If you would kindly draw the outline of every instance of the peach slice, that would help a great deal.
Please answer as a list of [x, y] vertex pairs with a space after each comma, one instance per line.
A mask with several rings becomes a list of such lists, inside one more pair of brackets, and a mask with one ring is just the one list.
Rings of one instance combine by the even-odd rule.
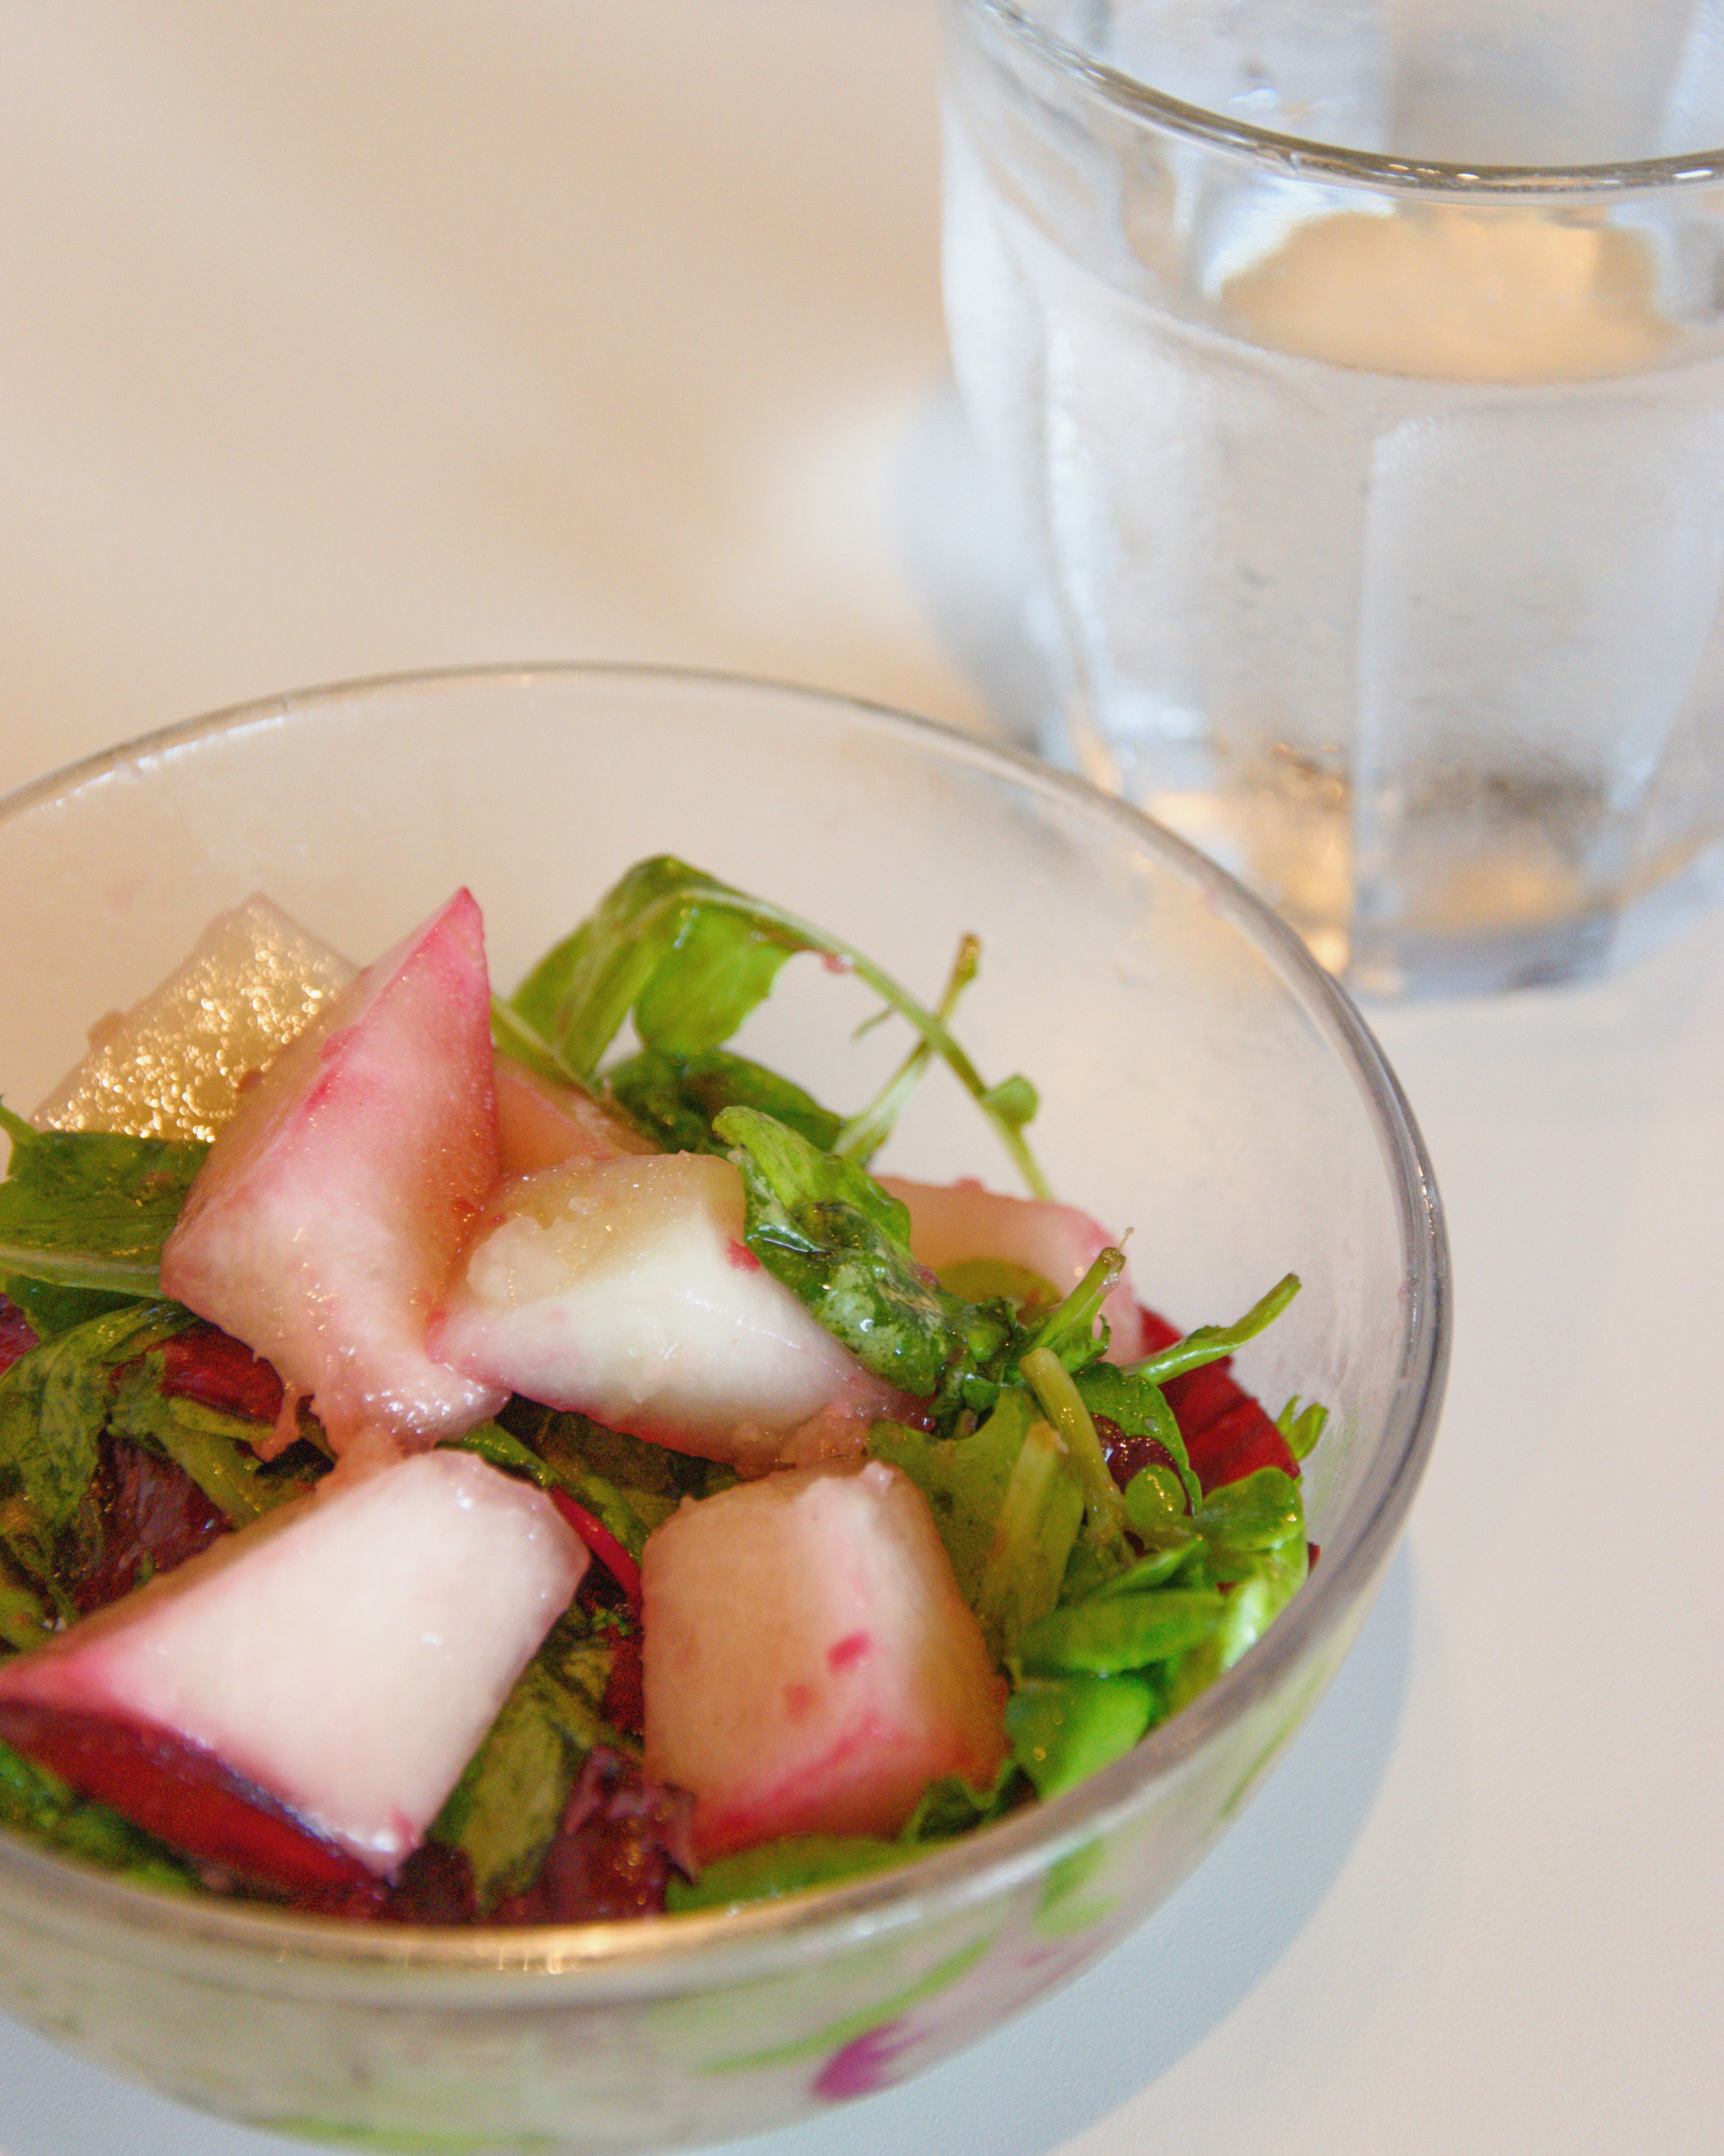
[[[285, 1507], [0, 1671], [0, 1729], [95, 1795], [197, 1856], [233, 1861], [233, 1815], [248, 1788], [259, 1794], [265, 1820], [281, 1806], [310, 1840], [377, 1876], [391, 1871], [418, 1844], [519, 1676], [580, 1582], [588, 1554], [546, 1496], [464, 1453], [435, 1451]], [[310, 1858], [277, 1852], [275, 1884], [320, 1883]]]
[[499, 1052], [495, 1063], [501, 1169], [505, 1175], [528, 1173], [570, 1160], [598, 1161], [656, 1152], [659, 1148], [604, 1102], [579, 1086], [557, 1084]]
[[683, 1507], [647, 1541], [643, 1560], [646, 1755], [649, 1777], [693, 1792], [696, 1848], [707, 1859], [786, 1835], [892, 1835], [903, 1827], [930, 1780], [954, 1773], [985, 1789], [1005, 1758], [1004, 1681], [997, 1675], [975, 1618], [962, 1599], [925, 1497], [900, 1471], [875, 1461], [858, 1471], [819, 1468], [779, 1474]]
[[501, 1404], [507, 1389], [459, 1376], [425, 1353], [426, 1322], [500, 1170], [488, 987], [479, 907], [464, 890], [341, 993], [244, 1096], [233, 1119], [220, 1131], [162, 1255], [163, 1289], [270, 1361], [295, 1394], [310, 1396], [337, 1450], [369, 1426], [421, 1447], [475, 1424]]
[[595, 1163], [578, 1160], [506, 1181], [429, 1337], [431, 1352], [478, 1383], [516, 1392], [559, 1409], [577, 1409], [611, 1427], [756, 1473], [787, 1460], [860, 1452], [869, 1421], [900, 1404], [899, 1394], [868, 1374], [747, 1249], [742, 1178], [731, 1162], [705, 1154], [654, 1154]]

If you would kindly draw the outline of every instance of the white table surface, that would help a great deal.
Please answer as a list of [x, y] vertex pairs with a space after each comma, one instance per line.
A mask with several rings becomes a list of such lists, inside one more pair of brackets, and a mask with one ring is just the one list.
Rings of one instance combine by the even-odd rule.
[[[623, 657], [740, 668], [850, 690], [985, 729], [1015, 695], [1004, 579], [952, 413], [938, 307], [933, 17], [927, 0], [3, 0], [0, 53], [0, 788], [154, 725], [276, 689], [398, 668], [493, 660]], [[760, 2156], [1436, 2155], [1716, 2151], [1724, 2143], [1724, 922], [1715, 915], [1629, 976], [1584, 991], [1373, 1014], [1422, 1119], [1450, 1210], [1460, 1322], [1444, 1430], [1407, 1541], [1355, 1655], [1290, 1754], [1213, 1857], [1133, 1941], [1005, 2033], [906, 2087], [743, 2147]], [[198, 2118], [133, 2090], [0, 2021], [0, 2156], [248, 2156], [294, 2145]]]

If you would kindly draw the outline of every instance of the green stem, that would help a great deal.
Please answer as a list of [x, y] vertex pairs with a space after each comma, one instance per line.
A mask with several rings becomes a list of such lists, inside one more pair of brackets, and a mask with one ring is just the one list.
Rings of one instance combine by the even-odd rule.
[[1114, 1481], [1092, 1419], [1069, 1373], [1051, 1350], [1039, 1347], [1030, 1349], [1019, 1359], [1019, 1372], [1063, 1439], [1085, 1492], [1089, 1535], [1099, 1543], [1119, 1540], [1126, 1527], [1124, 1499]]
[[1187, 1372], [1222, 1358], [1266, 1328], [1286, 1307], [1301, 1290], [1299, 1276], [1290, 1272], [1232, 1327], [1201, 1327], [1152, 1357], [1132, 1367], [1132, 1375], [1160, 1385]]
[[[836, 1156], [850, 1158], [865, 1167], [891, 1132], [904, 1106], [933, 1055], [932, 1045], [925, 1038], [919, 1040], [872, 1102], [842, 1126], [830, 1149]], [[947, 987], [934, 1014], [942, 1024], [949, 1024], [963, 991], [975, 978], [980, 960], [980, 940], [967, 933], [961, 940]]]

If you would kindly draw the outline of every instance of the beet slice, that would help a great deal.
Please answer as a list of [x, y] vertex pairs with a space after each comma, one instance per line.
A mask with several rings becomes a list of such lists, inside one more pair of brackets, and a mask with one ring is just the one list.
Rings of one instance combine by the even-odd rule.
[[346, 1890], [374, 1891], [376, 1882], [358, 1860], [308, 1828], [282, 1804], [228, 1768], [214, 1753], [162, 1729], [29, 1702], [0, 1700], [0, 1738], [89, 1796], [108, 1805], [161, 1840], [201, 1861], [221, 1867], [244, 1881], [292, 1896], [325, 1896]]
[[187, 1398], [220, 1412], [273, 1427], [280, 1414], [284, 1394], [283, 1382], [269, 1363], [254, 1356], [249, 1348], [213, 1325], [201, 1323], [166, 1342], [160, 1351], [162, 1359], [162, 1392], [169, 1396]]
[[86, 1569], [63, 1582], [80, 1614], [86, 1615], [122, 1598], [146, 1578], [169, 1572], [229, 1530], [228, 1520], [183, 1470], [172, 1463], [161, 1460], [129, 1440], [108, 1432], [100, 1440], [98, 1467], [90, 1488], [100, 1528], [99, 1546]]
[[503, 1924], [593, 1922], [657, 1913], [664, 1908], [666, 1887], [673, 1869], [692, 1879], [698, 1875], [692, 1848], [693, 1799], [686, 1793], [646, 1780], [637, 1765], [607, 1747], [591, 1753], [536, 1881], [528, 1888], [500, 1902], [492, 1920]]
[[3, 1371], [38, 1344], [37, 1337], [21, 1311], [7, 1298], [0, 1296], [0, 1373]]

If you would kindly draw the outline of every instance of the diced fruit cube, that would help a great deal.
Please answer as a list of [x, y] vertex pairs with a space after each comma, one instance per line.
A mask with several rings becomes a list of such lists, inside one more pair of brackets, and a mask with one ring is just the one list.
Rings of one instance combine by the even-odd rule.
[[974, 1617], [961, 1597], [926, 1499], [901, 1472], [874, 1461], [858, 1471], [821, 1468], [779, 1474], [683, 1507], [649, 1539], [643, 1558], [646, 1756], [649, 1777], [695, 1794], [696, 1848], [706, 1859], [787, 1835], [892, 1835], [903, 1827], [930, 1780], [954, 1773], [985, 1789], [1004, 1759], [1003, 1686]]
[[[230, 1814], [248, 1785], [284, 1808], [312, 1835], [378, 1876], [394, 1869], [418, 1842], [586, 1569], [587, 1552], [546, 1496], [462, 1452], [433, 1452], [285, 1507], [38, 1650], [0, 1667], [0, 1732], [104, 1801], [198, 1856], [232, 1862], [232, 1848], [198, 1845], [212, 1788], [225, 1789]], [[187, 1748], [201, 1803], [175, 1799], [184, 1777], [176, 1747]]]
[[[1081, 1210], [1062, 1204], [991, 1192], [972, 1179], [938, 1187], [885, 1175], [879, 1179], [911, 1211], [912, 1255], [938, 1275], [966, 1260], [992, 1258], [1024, 1269], [1046, 1281], [1062, 1296], [1072, 1291], [1103, 1250], [1117, 1240]], [[1142, 1316], [1126, 1274], [1121, 1276], [1102, 1308], [1111, 1331], [1110, 1358], [1125, 1363], [1152, 1352], [1142, 1336]]]
[[163, 1288], [265, 1358], [299, 1395], [309, 1395], [338, 1450], [369, 1426], [419, 1445], [476, 1424], [503, 1402], [507, 1389], [462, 1378], [425, 1353], [426, 1322], [499, 1173], [489, 992], [479, 908], [465, 891], [351, 984], [244, 1096], [237, 1114], [219, 1134], [162, 1255]]
[[506, 1182], [429, 1337], [432, 1352], [476, 1382], [588, 1415], [610, 1427], [756, 1472], [784, 1460], [860, 1451], [869, 1420], [895, 1405], [899, 1396], [865, 1372], [747, 1249], [742, 1178], [728, 1160], [685, 1152], [595, 1163], [576, 1161]]
[[354, 968], [259, 894], [212, 921], [182, 966], [141, 1002], [91, 1029], [91, 1050], [38, 1106], [33, 1119], [39, 1128], [104, 1131], [177, 1139], [211, 1139], [236, 1111], [242, 1081], [274, 1060], [354, 978]]
[[577, 1086], [559, 1085], [530, 1070], [510, 1057], [499, 1054], [495, 1063], [501, 1169], [504, 1175], [526, 1174], [570, 1160], [598, 1161], [654, 1152], [658, 1147], [603, 1101]]

